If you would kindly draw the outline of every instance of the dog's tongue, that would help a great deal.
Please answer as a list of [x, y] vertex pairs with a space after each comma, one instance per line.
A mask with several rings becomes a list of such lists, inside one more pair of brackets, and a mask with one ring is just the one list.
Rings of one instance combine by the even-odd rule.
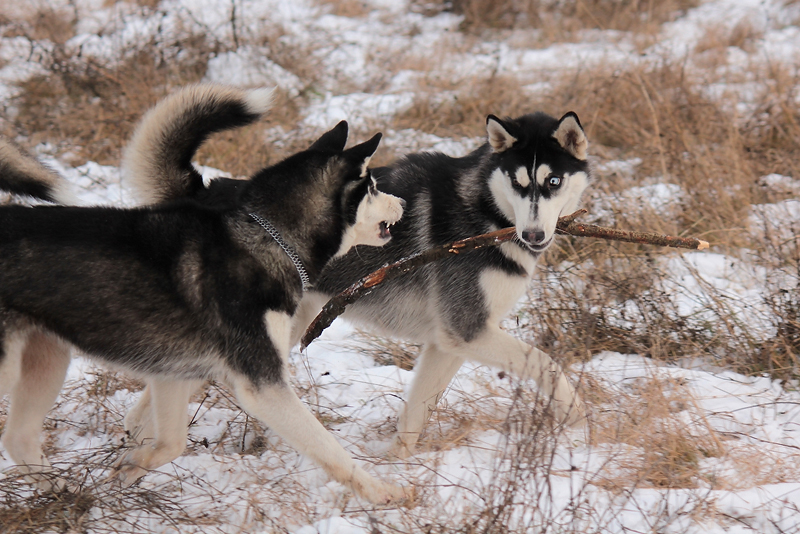
[[388, 226], [386, 222], [382, 221], [379, 226], [380, 228], [380, 237], [384, 239], [391, 237], [390, 231]]

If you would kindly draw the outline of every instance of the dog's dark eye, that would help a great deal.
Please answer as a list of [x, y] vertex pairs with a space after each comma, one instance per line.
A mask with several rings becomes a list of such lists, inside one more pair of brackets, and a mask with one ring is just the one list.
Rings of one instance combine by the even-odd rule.
[[548, 184], [550, 188], [556, 188], [560, 187], [562, 182], [562, 178], [557, 176], [551, 176], [548, 181]]

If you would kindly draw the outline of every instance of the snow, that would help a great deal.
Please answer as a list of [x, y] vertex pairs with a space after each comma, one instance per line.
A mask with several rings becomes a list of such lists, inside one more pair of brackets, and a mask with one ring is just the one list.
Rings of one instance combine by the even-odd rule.
[[[797, 385], [762, 376], [746, 376], [713, 366], [713, 362], [660, 364], [640, 355], [604, 352], [568, 371], [599, 394], [591, 406], [599, 421], [647, 407], [639, 393], [645, 385], [659, 385], [670, 413], [659, 420], [662, 429], [673, 428], [708, 454], [692, 461], [696, 473], [685, 488], [665, 488], [631, 479], [648, 448], [640, 443], [602, 440], [579, 430], [564, 431], [556, 437], [538, 435], [541, 463], [515, 472], [512, 451], [531, 444], [524, 434], [504, 432], [508, 414], [520, 410], [515, 381], [479, 365], [465, 364], [446, 393], [417, 455], [404, 462], [384, 458], [413, 372], [378, 363], [363, 350], [363, 339], [347, 324], [338, 320], [304, 354], [294, 351], [290, 358], [297, 388], [309, 406], [365, 468], [381, 478], [415, 486], [422, 497], [413, 510], [376, 509], [366, 505], [271, 433], [250, 421], [216, 384], [192, 399], [188, 452], [143, 479], [135, 489], [177, 500], [186, 517], [225, 517], [213, 525], [218, 532], [290, 532], [294, 534], [362, 534], [387, 531], [418, 532], [434, 519], [454, 531], [509, 495], [513, 505], [504, 520], [512, 532], [800, 532], [800, 395]], [[362, 17], [337, 16], [327, 2], [267, 0], [163, 0], [154, 11], [100, 0], [48, 0], [47, 7], [76, 10], [78, 33], [63, 46], [112, 65], [124, 52], [155, 39], [178, 55], [175, 40], [181, 31], [195, 31], [216, 42], [232, 42], [235, 30], [245, 43], [234, 49], [224, 49], [210, 58], [204, 80], [247, 86], [277, 85], [291, 98], [306, 97], [298, 128], [323, 130], [346, 118], [354, 127], [384, 129], [383, 146], [402, 152], [436, 149], [458, 157], [477, 147], [482, 139], [449, 139], [409, 129], [395, 131], [382, 126], [413, 106], [421, 81], [431, 74], [415, 66], [423, 59], [432, 63], [443, 86], [481, 73], [514, 76], [533, 94], [556, 75], [575, 73], [588, 65], [622, 65], [668, 57], [684, 59], [711, 27], [731, 29], [746, 21], [758, 34], [751, 49], [729, 48], [723, 70], [736, 74], [752, 63], [771, 61], [798, 64], [800, 3], [777, 0], [706, 0], [663, 27], [657, 42], [645, 49], [621, 32], [586, 32], [575, 41], [538, 48], [525, 47], [526, 36], [510, 31], [505, 39], [470, 40], [458, 31], [460, 18], [446, 12], [430, 18], [414, 12], [409, 1], [366, 0]], [[657, 290], [666, 294], [690, 327], [719, 323], [724, 315], [763, 341], [775, 332], [777, 320], [762, 298], [773, 275], [748, 257], [743, 255], [691, 252], [658, 257], [658, 268], [667, 275]], [[126, 381], [98, 402], [101, 370], [80, 356], [74, 360], [47, 431], [55, 462], [80, 466], [86, 455], [116, 451], [123, 439], [121, 420], [140, 392]], [[796, 238], [800, 217], [800, 178], [774, 174], [753, 178], [775, 201], [750, 206], [749, 230], [777, 243]], [[81, 204], [135, 205], [118, 168], [90, 162], [74, 167], [47, 145], [39, 145], [38, 157], [78, 187]], [[596, 198], [593, 216], [613, 222], [614, 212], [645, 209], [669, 219], [685, 191], [665, 177], [649, 177], [636, 187]], [[0, 36], [0, 104], [12, 115], [19, 82], [45, 72], [29, 39]], [[204, 525], [174, 527], [154, 513], [133, 508], [125, 518], [102, 518], [102, 504], [96, 504], [89, 534], [135, 523], [145, 532], [206, 532]], [[281, 45], [303, 46], [316, 73], [310, 85], [275, 57]], [[734, 99], [740, 112], [754, 98], [752, 79], [736, 83], [708, 83], [707, 94]], [[598, 175], [632, 177], [643, 161], [637, 159], [605, 161], [596, 168]], [[626, 301], [614, 317], [619, 326], [628, 327], [638, 304]], [[22, 18], [42, 1], [2, 7], [7, 17]], [[586, 284], [581, 266], [561, 266], [574, 285]], [[523, 384], [523, 411], [537, 402], [534, 384]], [[251, 38], [269, 27], [281, 30], [263, 43]], [[108, 473], [108, 464], [86, 464], [97, 479]], [[11, 476], [11, 461], [0, 447], [0, 470]], [[197, 164], [206, 178], [228, 174]], [[231, 26], [232, 8], [238, 10], [240, 27]], [[280, 139], [282, 129], [271, 129], [265, 137]], [[725, 301], [712, 300], [708, 287]], [[387, 71], [387, 63], [404, 67]]]

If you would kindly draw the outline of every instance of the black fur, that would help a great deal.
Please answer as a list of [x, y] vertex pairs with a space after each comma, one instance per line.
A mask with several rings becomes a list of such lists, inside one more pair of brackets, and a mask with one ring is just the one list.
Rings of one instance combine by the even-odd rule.
[[342, 208], [357, 200], [348, 192], [361, 190], [361, 165], [377, 146], [379, 137], [343, 152], [348, 129], [344, 123], [322, 138], [314, 146], [256, 174], [251, 180], [230, 185], [219, 203], [185, 198], [165, 205], [138, 209], [0, 206], [0, 312], [7, 322], [26, 321], [45, 327], [91, 355], [142, 374], [156, 374], [185, 378], [206, 378], [220, 374], [220, 354], [228, 369], [241, 373], [257, 383], [280, 380], [281, 360], [265, 330], [264, 315], [268, 309], [293, 314], [302, 295], [300, 279], [288, 257], [249, 215], [252, 211], [269, 219], [298, 253], [313, 281], [339, 247], [347, 218]]
[[[333, 260], [324, 270], [315, 289], [329, 295], [337, 294], [359, 279], [380, 267], [429, 248], [513, 225], [498, 208], [489, 189], [489, 175], [497, 166], [511, 172], [522, 166], [532, 169], [535, 161], [544, 161], [560, 172], [574, 173], [588, 170], [587, 162], [576, 159], [559, 145], [552, 135], [560, 121], [542, 112], [502, 121], [507, 130], [518, 139], [511, 148], [497, 155], [487, 143], [465, 157], [453, 158], [441, 153], [422, 153], [408, 155], [389, 166], [372, 170], [381, 190], [402, 198], [407, 203], [403, 219], [392, 228], [393, 240], [381, 248], [356, 247], [343, 257]], [[440, 294], [446, 329], [457, 338], [469, 342], [481, 333], [487, 319], [483, 292], [478, 289], [480, 277], [487, 269], [497, 269], [514, 276], [530, 276], [521, 265], [493, 247], [453, 257], [431, 264], [381, 286], [352, 306], [352, 310], [364, 309], [364, 320], [384, 326], [388, 332], [396, 332], [399, 322], [392, 311], [380, 312], [381, 304], [391, 302], [398, 296], [418, 295], [421, 301], [429, 294]], [[520, 250], [535, 257], [542, 254], [515, 240]], [[538, 192], [544, 197], [549, 194], [546, 190]]]

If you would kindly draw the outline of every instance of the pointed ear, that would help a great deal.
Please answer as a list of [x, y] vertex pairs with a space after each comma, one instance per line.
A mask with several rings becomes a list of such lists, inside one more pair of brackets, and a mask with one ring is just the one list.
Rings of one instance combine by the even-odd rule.
[[584, 161], [587, 159], [588, 151], [588, 141], [577, 115], [573, 112], [568, 112], [560, 119], [559, 124], [553, 135], [560, 145], [577, 159]]
[[343, 120], [337, 124], [334, 128], [324, 134], [310, 146], [309, 150], [316, 150], [341, 152], [346, 144], [348, 135], [348, 126], [347, 122]]
[[487, 128], [488, 140], [494, 152], [502, 152], [512, 147], [517, 140], [509, 131], [507, 125], [502, 121], [493, 115], [489, 115], [486, 122]]
[[360, 144], [356, 145], [345, 151], [345, 154], [355, 159], [363, 159], [370, 158], [376, 151], [382, 137], [382, 133], [377, 133], [370, 139]]
[[366, 170], [370, 160], [376, 151], [382, 137], [382, 133], [378, 133], [369, 140], [353, 147], [345, 151], [346, 156], [356, 163], [362, 165], [362, 171], [361, 176], [363, 176]]

